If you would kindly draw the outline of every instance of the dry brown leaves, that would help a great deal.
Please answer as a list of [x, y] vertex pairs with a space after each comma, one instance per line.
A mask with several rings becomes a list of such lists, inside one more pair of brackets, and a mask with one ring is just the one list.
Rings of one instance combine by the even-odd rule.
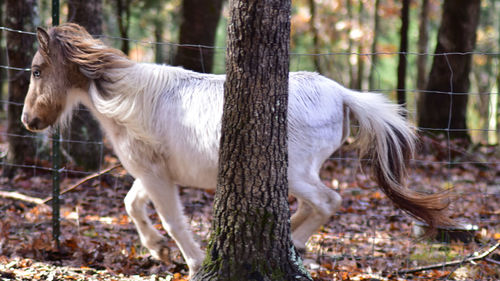
[[[412, 236], [413, 220], [394, 208], [385, 196], [375, 188], [375, 184], [357, 168], [357, 162], [352, 160], [328, 160], [322, 169], [321, 176], [325, 183], [339, 192], [343, 198], [342, 207], [336, 215], [310, 239], [304, 261], [315, 280], [402, 280], [411, 279], [434, 280], [445, 278], [453, 280], [500, 280], [500, 266], [494, 262], [500, 260], [500, 251], [493, 252], [490, 258], [493, 262], [485, 260], [437, 270], [429, 270], [398, 276], [397, 270], [465, 258], [483, 249], [500, 238], [500, 168], [495, 148], [482, 147], [473, 152], [454, 155], [452, 160], [461, 163], [449, 165], [448, 159], [437, 158], [447, 151], [433, 155], [419, 155], [412, 165], [409, 187], [417, 190], [434, 191], [452, 187], [457, 198], [452, 207], [454, 217], [479, 226], [474, 242], [466, 245], [458, 242], [445, 244], [424, 240], [415, 240]], [[122, 202], [132, 180], [121, 171], [115, 171], [112, 175], [102, 176], [62, 196], [62, 234], [60, 251], [56, 250], [51, 238], [51, 209], [45, 205], [37, 206], [11, 199], [0, 199], [0, 280], [186, 280], [187, 269], [175, 243], [171, 239], [171, 262], [166, 264], [152, 259], [147, 251], [141, 246], [135, 229], [127, 216]], [[182, 196], [191, 225], [202, 244], [206, 243], [210, 226], [212, 194], [193, 189], [182, 189]], [[51, 194], [50, 175], [28, 169], [10, 181], [3, 179], [2, 190], [15, 191], [38, 198], [45, 198]], [[63, 186], [69, 186], [78, 181], [77, 177], [65, 176]], [[150, 216], [161, 230], [157, 216], [150, 210]], [[343, 152], [342, 157], [355, 157]], [[297, 208], [292, 201], [292, 209]]]

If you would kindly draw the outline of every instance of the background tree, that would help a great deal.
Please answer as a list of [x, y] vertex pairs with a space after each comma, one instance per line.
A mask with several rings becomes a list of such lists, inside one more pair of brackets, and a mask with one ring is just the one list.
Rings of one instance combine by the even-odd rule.
[[354, 89], [355, 87], [355, 79], [356, 81], [355, 75], [355, 71], [352, 63], [351, 62], [351, 57], [355, 55], [353, 54], [354, 50], [354, 41], [352, 37], [353, 21], [354, 23], [353, 14], [353, 7], [352, 0], [346, 0], [347, 18], [347, 28], [346, 32], [348, 37], [348, 51], [347, 59], [349, 78], [349, 88]]
[[397, 73], [398, 78], [397, 83], [397, 98], [398, 104], [402, 105], [406, 107], [406, 78], [407, 60], [406, 56], [408, 51], [408, 37], [409, 23], [410, 19], [409, 16], [409, 12], [410, 0], [402, 0], [401, 17], [400, 40], [399, 59]]
[[421, 90], [425, 89], [426, 82], [427, 68], [427, 54], [428, 50], [429, 26], [429, 14], [430, 4], [429, 0], [422, 0], [420, 13], [419, 18], [419, 24], [418, 47], [418, 51], [419, 55], [417, 57], [417, 89]]
[[375, 89], [376, 85], [376, 80], [375, 76], [376, 72], [375, 68], [376, 68], [378, 61], [378, 45], [380, 30], [380, 17], [379, 12], [380, 4], [380, 0], [375, 0], [374, 9], [374, 20], [373, 39], [371, 47], [371, 62], [369, 76], [369, 89], [371, 90]]
[[[312, 35], [313, 47], [313, 53], [316, 54], [320, 54], [320, 42], [319, 33], [317, 25], [318, 25], [317, 18], [317, 8], [316, 1], [314, 0], [308, 0], [309, 6], [309, 11], [311, 15], [310, 22], [310, 31]], [[317, 55], [313, 56], [313, 61], [315, 69], [315, 71], [320, 72], [318, 73], [323, 73], [323, 68], [321, 64], [321, 56]]]
[[[115, 5], [117, 19], [119, 32], [121, 38], [129, 38], [129, 30], [131, 18], [131, 0], [114, 0], [112, 5]], [[124, 54], [128, 55], [130, 50], [129, 40], [122, 40], [121, 49]]]
[[[480, 0], [444, 0], [441, 24], [439, 29], [436, 50], [425, 93], [422, 93], [418, 103], [418, 126], [425, 128], [445, 128], [450, 129], [450, 137], [469, 139], [466, 122], [466, 114], [468, 95], [464, 94], [468, 92], [470, 86], [469, 75], [471, 68], [471, 61], [472, 55], [466, 53], [474, 51], [475, 46], [477, 29], [479, 20]], [[460, 53], [458, 54], [445, 54], [447, 53]]]
[[[99, 126], [88, 110], [81, 105], [72, 119], [71, 124], [71, 128], [69, 132], [69, 140], [78, 140], [78, 142], [72, 142], [68, 143], [69, 149], [69, 153], [77, 165], [81, 166], [88, 170], [94, 170], [99, 168], [102, 158], [102, 134]], [[102, 0], [68, 0], [68, 14], [67, 21], [77, 23], [85, 27], [90, 34], [95, 35], [102, 35]]]
[[[182, 44], [209, 46], [214, 46], [216, 33], [222, 8], [223, 0], [213, 0], [209, 1], [203, 0], [183, 0], [182, 5], [182, 14], [179, 35], [179, 43]], [[203, 47], [199, 48], [195, 46], [179, 46], [174, 61], [174, 65], [182, 66], [187, 69], [193, 70], [199, 72], [208, 73], [212, 72], [213, 60], [213, 49]]]
[[[22, 164], [29, 157], [33, 157], [35, 154], [34, 138], [26, 137], [34, 135], [25, 130], [21, 122], [22, 104], [28, 89], [30, 78], [30, 72], [21, 70], [9, 69], [8, 74], [9, 85], [8, 86], [8, 105], [7, 110], [8, 118], [7, 133], [8, 147], [7, 162], [15, 165], [9, 165], [5, 166], [3, 172], [4, 176], [13, 177], [16, 169], [16, 164]], [[5, 23], [8, 28], [19, 30], [33, 31], [37, 28], [34, 23], [37, 16], [37, 0], [6, 0], [6, 13]], [[35, 52], [35, 36], [28, 34], [13, 32], [7, 32], [6, 40], [9, 66], [19, 68], [30, 68], [32, 58]]]
[[[4, 42], [3, 37], [4, 32], [0, 30], [0, 65], [6, 65], [5, 54]], [[6, 70], [0, 67], [0, 99], [4, 100], [4, 80], [5, 82], [7, 76], [6, 74]], [[0, 26], [4, 26], [4, 0], [0, 0]], [[0, 112], [4, 112], [4, 108], [3, 103], [0, 107]]]
[[[365, 56], [363, 56], [359, 55], [365, 53], [363, 36], [360, 37], [358, 41], [357, 58], [357, 73], [356, 84], [355, 89], [361, 90], [363, 87], [364, 68], [364, 62]], [[367, 16], [365, 12], [365, 7], [363, 1], [359, 1], [358, 6], [358, 27], [362, 32], [365, 25], [365, 20], [364, 20]]]
[[230, 2], [231, 15], [228, 29], [227, 68], [227, 79], [225, 84], [218, 183], [214, 206], [213, 230], [203, 268], [194, 276], [193, 280], [312, 280], [301, 266], [300, 259], [291, 241], [289, 218], [287, 170], [288, 166], [287, 151], [287, 117], [288, 91], [290, 15], [290, 0], [235, 0]]

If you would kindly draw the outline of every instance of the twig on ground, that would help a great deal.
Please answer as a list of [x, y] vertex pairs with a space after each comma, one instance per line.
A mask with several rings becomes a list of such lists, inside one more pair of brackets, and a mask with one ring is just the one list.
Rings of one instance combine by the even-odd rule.
[[20, 200], [26, 202], [33, 204], [38, 204], [36, 205], [44, 204], [44, 200], [40, 198], [28, 196], [18, 192], [12, 191], [14, 192], [4, 191], [0, 191], [0, 197], [5, 198]]
[[[33, 204], [41, 205], [46, 203], [52, 200], [52, 195], [44, 199], [30, 196], [14, 191], [0, 191], [0, 197], [19, 200]], [[122, 166], [121, 164], [117, 164], [110, 167], [90, 175], [80, 180], [76, 183], [60, 192], [60, 195], [64, 194], [91, 180], [102, 175]]]
[[[87, 182], [93, 179], [111, 171], [122, 166], [121, 164], [117, 164], [115, 165], [110, 167], [90, 175], [80, 180], [76, 183], [60, 192], [60, 196], [70, 191]], [[46, 203], [52, 200], [52, 196], [50, 196], [42, 200], [42, 203]]]
[[404, 274], [413, 273], [426, 270], [437, 269], [445, 267], [454, 266], [466, 263], [484, 259], [494, 251], [500, 246], [500, 242], [498, 242], [487, 250], [481, 254], [465, 258], [465, 259], [453, 261], [442, 263], [425, 266], [418, 267], [410, 269], [402, 270], [396, 272], [400, 275]]
[[486, 257], [485, 260], [486, 261], [500, 266], [500, 261], [499, 261], [489, 258]]

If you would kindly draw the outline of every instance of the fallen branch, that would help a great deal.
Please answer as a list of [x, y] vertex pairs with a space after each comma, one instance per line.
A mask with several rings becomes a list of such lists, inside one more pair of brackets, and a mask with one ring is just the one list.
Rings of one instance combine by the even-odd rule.
[[499, 261], [486, 257], [485, 260], [486, 261], [497, 265], [500, 266], [500, 261]]
[[418, 267], [411, 269], [401, 270], [397, 272], [400, 275], [404, 274], [413, 273], [426, 270], [437, 269], [445, 267], [454, 266], [460, 265], [466, 263], [484, 259], [494, 251], [500, 246], [500, 242], [499, 242], [481, 254], [465, 258], [465, 259], [436, 264], [425, 266]]
[[37, 204], [38, 205], [43, 204], [45, 203], [43, 199], [35, 197], [28, 196], [18, 192], [0, 191], [0, 197], [5, 198], [20, 200], [26, 202], [33, 204]]
[[[115, 165], [110, 167], [90, 175], [80, 180], [76, 183], [60, 192], [60, 196], [70, 191], [87, 182], [102, 175], [122, 166], [121, 164], [117, 164]], [[42, 200], [42, 204], [44, 204], [52, 200], [52, 196], [50, 196]]]
[[[44, 199], [29, 196], [18, 192], [0, 191], [0, 197], [5, 198], [20, 200], [26, 202], [39, 205], [44, 204], [52, 200], [52, 195]], [[90, 175], [82, 179], [76, 183], [62, 191], [60, 195], [64, 194], [93, 179], [111, 171], [117, 168], [122, 166], [121, 164], [117, 164], [110, 167]]]

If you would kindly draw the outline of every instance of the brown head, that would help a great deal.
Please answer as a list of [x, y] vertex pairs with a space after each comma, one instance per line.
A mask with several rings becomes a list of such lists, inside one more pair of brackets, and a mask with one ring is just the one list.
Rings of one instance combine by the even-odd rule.
[[91, 80], [97, 81], [107, 81], [106, 70], [112, 67], [124, 67], [131, 64], [120, 51], [107, 47], [100, 41], [95, 39], [82, 27], [75, 24], [68, 23], [50, 29], [48, 32], [41, 28], [37, 29], [39, 48], [32, 61], [30, 86], [24, 104], [23, 113], [21, 119], [26, 128], [33, 131], [41, 131], [57, 122], [64, 113], [69, 113], [79, 100], [76, 93], [87, 93]]

